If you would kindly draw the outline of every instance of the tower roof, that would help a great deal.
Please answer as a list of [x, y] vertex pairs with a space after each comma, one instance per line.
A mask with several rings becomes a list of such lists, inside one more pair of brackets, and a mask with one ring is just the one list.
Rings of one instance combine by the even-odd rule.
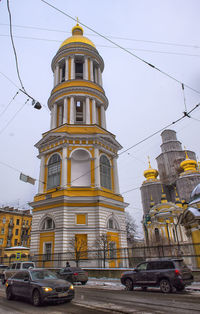
[[88, 37], [83, 36], [83, 29], [79, 24], [77, 21], [76, 27], [75, 25], [72, 29], [72, 36], [63, 41], [63, 42], [60, 47], [61, 48], [66, 45], [74, 43], [82, 43], [87, 44], [95, 48], [96, 48], [93, 42], [87, 38]]
[[196, 160], [193, 160], [188, 157], [188, 154], [186, 150], [185, 152], [186, 158], [185, 160], [181, 162], [180, 166], [183, 170], [184, 171], [183, 174], [186, 172], [190, 172], [195, 173], [193, 172], [198, 172], [197, 168], [197, 164]]
[[158, 171], [156, 169], [152, 169], [150, 162], [149, 157], [148, 158], [149, 167], [148, 169], [144, 171], [144, 177], [148, 180], [158, 180], [156, 179], [158, 175]]

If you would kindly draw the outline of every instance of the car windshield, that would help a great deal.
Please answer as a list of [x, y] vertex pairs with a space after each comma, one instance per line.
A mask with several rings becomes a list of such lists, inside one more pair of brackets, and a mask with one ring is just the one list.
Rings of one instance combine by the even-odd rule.
[[23, 263], [22, 266], [23, 269], [27, 269], [31, 267], [34, 267], [34, 264], [32, 263]]
[[58, 277], [52, 272], [48, 270], [34, 270], [36, 271], [32, 271], [31, 274], [33, 280], [38, 280], [53, 279], [58, 279]]

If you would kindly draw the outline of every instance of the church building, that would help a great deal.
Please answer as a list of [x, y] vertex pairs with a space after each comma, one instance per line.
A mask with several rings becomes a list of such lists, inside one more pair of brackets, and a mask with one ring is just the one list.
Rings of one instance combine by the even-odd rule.
[[[63, 42], [52, 61], [52, 69], [54, 76], [54, 85], [47, 103], [51, 114], [50, 130], [43, 134], [42, 139], [35, 145], [39, 152], [40, 166], [39, 185], [38, 194], [34, 196], [34, 201], [30, 204], [33, 208], [33, 213], [31, 239], [31, 254], [38, 254], [52, 256], [58, 253], [65, 253], [73, 250], [72, 246], [73, 240], [76, 245], [82, 245], [82, 251], [95, 250], [97, 241], [104, 234], [107, 238], [109, 251], [107, 265], [109, 267], [123, 266], [120, 260], [121, 248], [127, 247], [125, 216], [125, 209], [127, 205], [120, 194], [119, 187], [117, 162], [118, 152], [122, 147], [117, 141], [114, 135], [107, 130], [106, 119], [106, 111], [108, 107], [108, 100], [103, 89], [102, 76], [104, 68], [104, 62], [93, 42], [83, 35], [83, 28], [78, 23], [72, 30], [72, 35]], [[97, 266], [95, 259], [90, 259], [86, 252], [84, 266]]]

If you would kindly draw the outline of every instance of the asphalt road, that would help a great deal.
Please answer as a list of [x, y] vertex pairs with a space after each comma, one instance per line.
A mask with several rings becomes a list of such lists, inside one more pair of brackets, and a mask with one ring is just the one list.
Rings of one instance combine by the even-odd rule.
[[142, 314], [153, 313], [170, 313], [172, 314], [177, 313], [186, 314], [200, 313], [200, 292], [186, 292], [166, 294], [161, 293], [158, 289], [150, 289], [146, 293], [140, 290], [132, 291], [126, 291], [121, 289], [116, 289], [111, 287], [107, 288], [91, 286], [76, 286], [75, 289], [76, 296], [72, 303], [44, 305], [35, 309], [28, 301], [25, 302], [21, 300], [8, 301], [5, 296], [4, 287], [0, 286], [0, 314], [10, 314], [24, 313], [28, 314], [37, 313], [47, 313], [58, 314], [62, 313], [75, 314], [88, 314], [93, 313], [97, 314], [102, 313], [138, 313]]

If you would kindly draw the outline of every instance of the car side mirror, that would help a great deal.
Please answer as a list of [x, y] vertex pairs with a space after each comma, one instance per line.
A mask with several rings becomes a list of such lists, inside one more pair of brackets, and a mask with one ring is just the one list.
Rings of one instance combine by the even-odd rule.
[[28, 282], [26, 281], [29, 281], [29, 277], [25, 277], [24, 280], [24, 281]]

